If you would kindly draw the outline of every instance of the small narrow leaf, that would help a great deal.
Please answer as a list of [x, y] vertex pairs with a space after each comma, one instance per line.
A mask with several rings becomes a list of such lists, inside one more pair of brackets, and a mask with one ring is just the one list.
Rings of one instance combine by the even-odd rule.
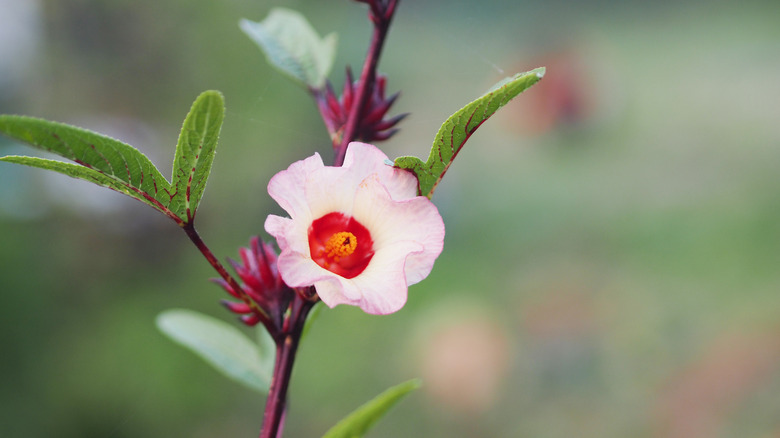
[[301, 340], [305, 339], [310, 331], [313, 324], [319, 317], [321, 313], [323, 306], [318, 303], [314, 305], [314, 306], [307, 318], [304, 325], [301, 336]]
[[30, 117], [7, 115], [0, 115], [0, 132], [12, 138], [71, 160], [82, 166], [83, 170], [76, 170], [79, 166], [43, 159], [13, 156], [0, 158], [1, 160], [56, 171], [78, 179], [83, 179], [118, 191], [150, 205], [181, 224], [181, 219], [168, 209], [171, 199], [171, 186], [147, 157], [131, 146], [109, 137], [69, 125]]
[[171, 309], [160, 314], [156, 320], [157, 327], [172, 340], [189, 349], [226, 376], [252, 389], [262, 392], [268, 392], [270, 376], [264, 366], [257, 346], [236, 328], [222, 321], [194, 311], [182, 309]]
[[407, 169], [414, 172], [418, 178], [420, 195], [431, 198], [436, 187], [465, 143], [481, 124], [489, 118], [499, 109], [519, 94], [539, 81], [544, 75], [546, 69], [542, 67], [504, 79], [492, 87], [487, 93], [464, 107], [448, 118], [440, 128], [434, 140], [428, 160], [424, 162], [416, 157], [400, 157], [395, 160], [394, 165], [399, 168]]
[[222, 94], [217, 91], [205, 91], [195, 101], [183, 124], [176, 149], [172, 173], [172, 183], [173, 193], [170, 203], [170, 210], [187, 222], [192, 222], [207, 181], [211, 168], [219, 135], [224, 117], [224, 100]]
[[402, 398], [410, 392], [420, 387], [421, 383], [419, 379], [414, 379], [392, 387], [385, 391], [350, 414], [338, 423], [325, 434], [322, 438], [358, 438], [363, 436], [374, 424], [378, 420], [393, 406]]
[[337, 35], [332, 33], [323, 38], [319, 36], [306, 19], [296, 11], [284, 8], [273, 8], [265, 20], [257, 23], [243, 18], [240, 22], [241, 29], [262, 49], [271, 65], [305, 86], [317, 89], [322, 88], [333, 64], [336, 51]]

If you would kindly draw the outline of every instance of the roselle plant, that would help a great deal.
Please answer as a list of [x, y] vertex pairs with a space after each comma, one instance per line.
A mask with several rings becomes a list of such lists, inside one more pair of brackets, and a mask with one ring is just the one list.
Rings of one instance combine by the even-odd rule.
[[[171, 182], [167, 180], [150, 160], [133, 147], [115, 139], [69, 125], [24, 116], [0, 115], [0, 132], [12, 138], [67, 159], [74, 163], [24, 156], [5, 156], [0, 160], [50, 170], [106, 187], [134, 198], [163, 213], [180, 227], [219, 275], [214, 281], [232, 297], [222, 302], [246, 326], [262, 326], [264, 338], [254, 343], [231, 325], [193, 311], [176, 309], [164, 312], [156, 320], [161, 331], [180, 344], [189, 348], [229, 377], [267, 395], [260, 438], [281, 437], [287, 408], [286, 397], [297, 350], [319, 301], [330, 307], [341, 304], [354, 305], [371, 314], [396, 313], [406, 303], [408, 287], [426, 279], [443, 247], [445, 224], [431, 199], [435, 189], [470, 136], [503, 105], [543, 77], [543, 68], [509, 77], [447, 119], [436, 134], [427, 160], [403, 156], [392, 161], [374, 144], [391, 138], [406, 115], [388, 115], [399, 93], [386, 97], [387, 79], [377, 73], [378, 62], [399, 0], [364, 0], [373, 29], [367, 55], [357, 80], [349, 69], [340, 96], [327, 79], [335, 57], [337, 38], [334, 33], [321, 39], [303, 17], [295, 11], [276, 8], [261, 22], [241, 20], [240, 27], [262, 50], [273, 66], [306, 89], [314, 100], [330, 137], [333, 151], [329, 166], [317, 152], [277, 173], [268, 183], [268, 192], [290, 217], [268, 215], [264, 229], [276, 240], [276, 246], [252, 236], [248, 247], [239, 249], [240, 261], [228, 260], [236, 275], [231, 274], [196, 232], [195, 219], [211, 168], [225, 112], [223, 95], [209, 90], [197, 97], [183, 123], [174, 156]], [[415, 379], [389, 389], [348, 416], [323, 435], [329, 438], [362, 436], [396, 401], [420, 385]]]

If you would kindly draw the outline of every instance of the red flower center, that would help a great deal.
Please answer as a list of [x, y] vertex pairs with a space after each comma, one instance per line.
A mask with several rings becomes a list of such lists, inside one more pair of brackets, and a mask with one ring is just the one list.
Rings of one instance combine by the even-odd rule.
[[320, 266], [334, 273], [346, 278], [354, 278], [364, 271], [374, 254], [373, 245], [370, 232], [365, 227], [352, 217], [333, 212], [313, 221], [308, 231], [309, 245], [312, 259]]

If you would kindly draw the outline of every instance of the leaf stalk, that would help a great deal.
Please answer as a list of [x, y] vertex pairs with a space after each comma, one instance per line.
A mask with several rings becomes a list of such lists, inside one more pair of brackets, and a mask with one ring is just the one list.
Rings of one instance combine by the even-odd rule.
[[252, 307], [253, 310], [257, 310], [259, 315], [261, 315], [261, 322], [274, 339], [279, 335], [279, 327], [275, 326], [270, 318], [244, 291], [236, 279], [232, 276], [228, 272], [202, 239], [194, 227], [193, 222], [188, 222], [181, 226], [187, 236], [203, 255], [207, 261], [228, 284], [231, 288], [239, 294], [243, 302]]

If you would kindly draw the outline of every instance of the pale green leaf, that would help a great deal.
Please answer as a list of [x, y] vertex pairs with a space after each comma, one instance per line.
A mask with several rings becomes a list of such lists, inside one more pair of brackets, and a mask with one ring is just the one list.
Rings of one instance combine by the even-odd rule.
[[310, 331], [313, 324], [319, 317], [321, 313], [323, 307], [318, 303], [316, 303], [310, 312], [304, 324], [301, 336], [301, 340], [305, 339]]
[[322, 88], [332, 67], [336, 52], [337, 36], [334, 32], [321, 39], [303, 15], [296, 11], [284, 8], [273, 8], [265, 21], [255, 22], [245, 19], [240, 20], [240, 27], [264, 52], [270, 64], [303, 85], [317, 89]]
[[57, 172], [64, 174], [71, 177], [91, 182], [109, 188], [137, 199], [161, 211], [165, 212], [168, 210], [158, 202], [148, 196], [137, 188], [91, 168], [64, 162], [34, 157], [20, 156], [7, 156], [0, 157], [0, 161], [4, 161]]
[[256, 326], [257, 334], [257, 338], [258, 350], [260, 354], [261, 366], [265, 375], [271, 376], [275, 365], [276, 353], [276, 346], [275, 342], [264, 325], [259, 324]]
[[27, 157], [4, 157], [2, 160], [56, 171], [77, 178], [86, 180], [119, 191], [154, 207], [180, 223], [182, 220], [168, 209], [171, 199], [171, 186], [147, 157], [131, 146], [107, 136], [65, 124], [30, 117], [9, 115], [0, 115], [0, 132], [14, 139], [74, 161], [87, 171], [75, 171], [76, 166], [49, 160], [38, 159]]
[[173, 192], [169, 208], [178, 216], [189, 222], [193, 220], [210, 172], [224, 116], [224, 100], [222, 94], [217, 91], [205, 91], [195, 101], [183, 124], [176, 149], [172, 173], [172, 184]]
[[157, 318], [156, 322], [159, 329], [174, 341], [189, 349], [226, 376], [255, 390], [262, 392], [268, 392], [270, 377], [264, 364], [257, 345], [235, 327], [218, 319], [189, 310], [183, 309], [171, 309], [160, 314]]
[[440, 128], [436, 136], [427, 161], [423, 162], [418, 157], [400, 157], [395, 160], [394, 166], [415, 172], [418, 179], [420, 195], [431, 197], [436, 187], [465, 143], [478, 127], [498, 110], [516, 96], [536, 83], [544, 76], [546, 70], [542, 67], [504, 79], [495, 85], [484, 95], [462, 108], [447, 119]]
[[421, 383], [419, 379], [414, 379], [395, 386], [390, 388], [363, 405], [343, 419], [332, 428], [326, 432], [323, 438], [358, 438], [363, 436], [374, 424], [378, 420], [403, 397], [412, 391], [420, 387]]

